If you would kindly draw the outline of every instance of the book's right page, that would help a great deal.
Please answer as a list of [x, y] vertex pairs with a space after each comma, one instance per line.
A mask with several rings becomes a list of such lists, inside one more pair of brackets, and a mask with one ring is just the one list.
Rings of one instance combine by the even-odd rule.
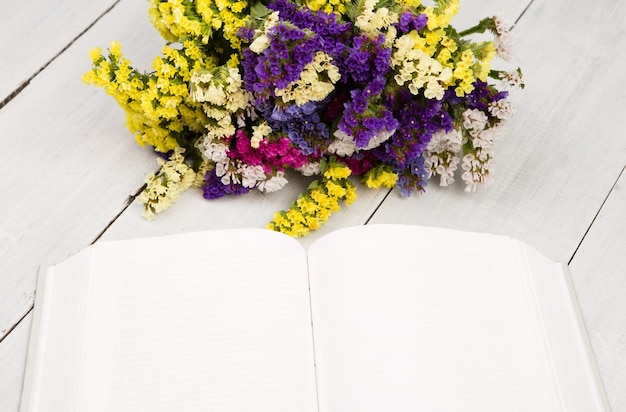
[[[594, 400], [579, 396], [584, 402], [566, 410], [563, 392], [545, 335], [545, 326], [528, 272], [528, 262], [520, 256], [519, 243], [507, 237], [403, 225], [378, 225], [345, 229], [329, 235], [309, 247], [309, 265], [320, 412], [353, 410], [366, 411], [508, 411], [541, 412], [568, 411], [585, 412], [599, 411]], [[590, 382], [585, 375], [571, 378]]]

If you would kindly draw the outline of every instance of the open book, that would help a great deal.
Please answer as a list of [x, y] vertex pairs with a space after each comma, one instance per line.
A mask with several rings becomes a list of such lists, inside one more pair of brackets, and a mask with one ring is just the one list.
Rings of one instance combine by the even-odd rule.
[[266, 230], [221, 230], [125, 241], [99, 242], [61, 264], [44, 269], [39, 279], [27, 369], [21, 407], [21, 412], [230, 411], [456, 411], [597, 412], [609, 410], [595, 366], [566, 269], [520, 242], [508, 237], [413, 226], [379, 225], [343, 229], [325, 236], [306, 250], [293, 238]]

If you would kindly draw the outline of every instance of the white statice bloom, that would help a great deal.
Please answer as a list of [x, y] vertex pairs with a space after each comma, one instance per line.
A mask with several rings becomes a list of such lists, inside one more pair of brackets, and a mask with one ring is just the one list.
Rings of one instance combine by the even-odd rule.
[[301, 173], [302, 175], [307, 176], [311, 176], [320, 174], [320, 163], [318, 162], [310, 162], [300, 167], [295, 169], [297, 171]]
[[266, 175], [262, 166], [259, 165], [255, 166], [245, 164], [241, 164], [238, 168], [237, 172], [241, 175], [241, 180], [242, 186], [249, 188], [254, 188], [257, 184], [257, 182], [262, 181], [266, 179]]
[[463, 126], [469, 131], [472, 136], [475, 136], [483, 130], [484, 130], [487, 124], [488, 120], [487, 115], [483, 112], [477, 109], [468, 109], [462, 113], [463, 122]]
[[332, 134], [336, 139], [332, 141], [328, 148], [328, 153], [336, 154], [343, 157], [352, 155], [356, 150], [356, 145], [352, 137], [338, 129]]
[[251, 139], [251, 148], [259, 148], [259, 145], [262, 139], [271, 133], [272, 129], [266, 121], [264, 121], [258, 125], [252, 127], [253, 131]]
[[273, 192], [279, 190], [285, 186], [288, 182], [284, 176], [284, 172], [278, 171], [275, 176], [260, 182], [257, 187], [261, 191], [266, 193]]
[[254, 39], [252, 43], [250, 44], [249, 49], [253, 52], [257, 54], [259, 54], [269, 47], [270, 43], [270, 39], [267, 35], [263, 33]]
[[463, 140], [463, 136], [460, 130], [455, 129], [448, 133], [441, 131], [433, 135], [428, 145], [424, 155], [426, 169], [429, 174], [429, 178], [435, 175], [440, 176], [440, 186], [447, 186], [454, 183], [454, 174], [458, 167], [460, 160], [456, 154], [461, 150]]
[[505, 99], [501, 99], [501, 100], [494, 102], [490, 104], [488, 109], [491, 114], [499, 119], [503, 120], [507, 120], [511, 118], [514, 112], [513, 108], [510, 102]]
[[426, 98], [433, 99], [441, 100], [443, 97], [446, 89], [444, 87], [441, 82], [448, 82], [452, 75], [452, 71], [450, 68], [446, 68], [436, 77], [431, 77], [431, 80], [427, 83], [424, 91], [424, 95]]
[[458, 168], [459, 158], [451, 153], [446, 152], [435, 154], [426, 153], [424, 156], [425, 162], [425, 167], [428, 173], [428, 178], [437, 175], [440, 177], [440, 186], [444, 187], [453, 184], [455, 180], [454, 177], [454, 173]]
[[203, 156], [206, 158], [211, 160], [216, 163], [220, 162], [224, 162], [228, 160], [227, 153], [228, 148], [225, 144], [213, 141], [205, 138]]
[[457, 152], [461, 149], [463, 139], [462, 132], [454, 128], [451, 132], [447, 133], [443, 130], [434, 134], [429, 142], [426, 151], [434, 153], [439, 153], [444, 151]]
[[520, 88], [524, 87], [525, 79], [523, 74], [520, 69], [519, 69], [508, 72], [500, 72], [499, 77], [501, 80], [500, 87], [505, 89], [514, 88]]
[[494, 40], [494, 44], [496, 53], [499, 57], [506, 61], [511, 61], [513, 54], [513, 36], [509, 32], [496, 36]]
[[472, 137], [472, 145], [476, 148], [480, 148], [486, 150], [491, 150], [495, 147], [495, 142], [502, 137], [504, 129], [501, 121], [498, 125], [485, 129], [475, 136]]
[[259, 54], [263, 52], [270, 44], [270, 40], [267, 34], [269, 33], [270, 29], [277, 25], [279, 21], [279, 12], [276, 11], [266, 16], [264, 23], [264, 31], [256, 30], [256, 33], [259, 34], [253, 41], [248, 48], [254, 53]]
[[509, 21], [505, 19], [501, 16], [495, 16], [493, 19], [495, 30], [494, 30], [496, 35], [501, 35], [507, 33], [509, 33], [512, 26], [509, 22]]
[[463, 157], [462, 162], [462, 169], [466, 171], [462, 175], [462, 179], [466, 184], [465, 191], [470, 192], [475, 191], [480, 180], [480, 174], [476, 171], [480, 169], [480, 164], [475, 158], [473, 154], [468, 154]]
[[216, 176], [221, 178], [222, 184], [226, 185], [233, 184], [237, 184], [241, 183], [239, 176], [236, 172], [237, 168], [233, 166], [231, 160], [227, 158], [225, 161], [215, 162], [215, 170]]
[[462, 174], [462, 178], [466, 184], [465, 191], [470, 192], [476, 191], [478, 184], [488, 185], [492, 182], [493, 176], [493, 156], [489, 150], [477, 150], [478, 158], [472, 154], [468, 154], [463, 157], [462, 167], [465, 172]]
[[343, 156], [349, 156], [361, 150], [370, 150], [377, 147], [386, 141], [395, 133], [395, 129], [390, 131], [388, 130], [382, 130], [370, 139], [367, 146], [362, 148], [357, 148], [353, 137], [338, 129], [332, 135], [337, 138], [332, 141], [328, 148], [328, 152]]

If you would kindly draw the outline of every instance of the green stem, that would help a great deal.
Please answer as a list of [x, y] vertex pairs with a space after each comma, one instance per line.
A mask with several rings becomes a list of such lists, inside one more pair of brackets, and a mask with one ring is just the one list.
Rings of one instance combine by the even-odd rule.
[[463, 37], [471, 34], [480, 33], [484, 33], [488, 28], [489, 24], [492, 20], [493, 19], [489, 17], [481, 20], [477, 25], [467, 29], [458, 33], [460, 37]]

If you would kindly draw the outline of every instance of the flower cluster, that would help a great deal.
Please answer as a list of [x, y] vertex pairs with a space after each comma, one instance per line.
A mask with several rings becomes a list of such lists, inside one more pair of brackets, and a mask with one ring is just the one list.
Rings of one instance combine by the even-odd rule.
[[[168, 42], [147, 75], [133, 68], [121, 52], [121, 45], [113, 41], [106, 57], [98, 47], [91, 54], [93, 69], [84, 75], [84, 82], [104, 88], [126, 110], [128, 127], [141, 145], [151, 145], [160, 156], [161, 171], [148, 178], [146, 189], [138, 199], [144, 203], [146, 218], [166, 209], [187, 187], [198, 186], [207, 200], [254, 191], [273, 192], [285, 186], [291, 170], [316, 179], [288, 210], [276, 213], [268, 227], [297, 237], [319, 228], [343, 204], [355, 200], [355, 177], [371, 188], [397, 188], [402, 196], [424, 191], [429, 178], [438, 176], [441, 186], [451, 185], [459, 174], [469, 192], [492, 180], [495, 143], [513, 112], [507, 90], [524, 85], [521, 70], [492, 70], [493, 58], [511, 59], [511, 27], [499, 17], [486, 18], [467, 30], [458, 31], [450, 24], [459, 7], [459, 0], [435, 0], [431, 6], [422, 5], [420, 0], [301, 0], [262, 0], [253, 4], [243, 0], [149, 0], [150, 20]], [[473, 41], [474, 33], [492, 33], [492, 41]]]

